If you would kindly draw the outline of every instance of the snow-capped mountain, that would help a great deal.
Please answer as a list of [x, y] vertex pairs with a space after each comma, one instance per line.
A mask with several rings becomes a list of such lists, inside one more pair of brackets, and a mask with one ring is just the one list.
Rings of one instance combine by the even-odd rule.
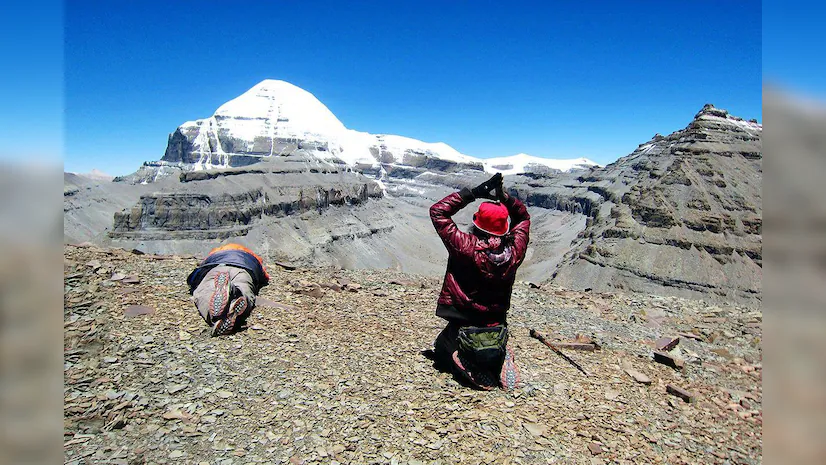
[[86, 178], [87, 179], [97, 181], [112, 181], [115, 177], [96, 169], [92, 169], [89, 173], [83, 173], [69, 172], [69, 174]]
[[597, 164], [586, 159], [566, 160], [553, 160], [519, 154], [513, 157], [485, 160], [463, 154], [443, 142], [429, 143], [397, 135], [373, 134], [348, 129], [326, 106], [310, 93], [290, 83], [277, 80], [264, 80], [240, 96], [220, 106], [211, 117], [184, 123], [171, 134], [166, 152], [161, 161], [181, 165], [190, 170], [196, 170], [248, 165], [267, 157], [284, 156], [300, 151], [311, 155], [320, 161], [377, 170], [383, 165], [404, 165], [426, 168], [436, 165], [443, 166], [443, 162], [463, 168], [489, 171], [498, 166], [510, 166], [505, 174], [515, 174], [541, 166], [565, 171]]
[[521, 153], [512, 156], [484, 159], [482, 161], [485, 171], [489, 173], [494, 173], [499, 172], [505, 175], [510, 175], [523, 173], [546, 172], [549, 170], [556, 170], [567, 172], [576, 169], [587, 169], [591, 167], [598, 167], [598, 164], [586, 158], [568, 159], [550, 159], [538, 157]]

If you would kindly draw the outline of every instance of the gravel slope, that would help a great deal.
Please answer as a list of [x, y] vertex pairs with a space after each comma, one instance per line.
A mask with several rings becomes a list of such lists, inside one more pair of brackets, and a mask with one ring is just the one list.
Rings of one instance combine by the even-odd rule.
[[[736, 307], [716, 307], [697, 301], [630, 294], [578, 292], [518, 282], [511, 311], [512, 341], [525, 385], [513, 392], [480, 392], [464, 387], [422, 355], [444, 323], [433, 314], [440, 279], [388, 271], [345, 271], [332, 268], [286, 270], [270, 264], [271, 285], [263, 289], [247, 330], [228, 337], [211, 338], [190, 301], [184, 279], [198, 261], [193, 257], [137, 255], [121, 249], [68, 246], [64, 248], [65, 302], [65, 409], [65, 463], [185, 463], [232, 464], [263, 463], [319, 464], [546, 463], [762, 463], [761, 313]], [[594, 352], [564, 351], [590, 372], [588, 378], [527, 334], [530, 326], [553, 340], [569, 340], [579, 334], [594, 338], [603, 348]], [[683, 337], [672, 353], [686, 361], [682, 372], [652, 361], [653, 342], [659, 335], [693, 331], [699, 340]], [[665, 392], [668, 383], [693, 391], [699, 398], [690, 404]], [[654, 380], [650, 386], [637, 383], [622, 368], [632, 366]], [[127, 316], [135, 304], [153, 308], [151, 314]]]

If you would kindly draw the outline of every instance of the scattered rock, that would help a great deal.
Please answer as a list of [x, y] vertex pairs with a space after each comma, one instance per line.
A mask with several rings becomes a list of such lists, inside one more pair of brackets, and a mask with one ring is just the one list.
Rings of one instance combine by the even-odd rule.
[[733, 355], [725, 348], [715, 348], [710, 351], [726, 359], [732, 359]]
[[[549, 463], [718, 463], [712, 449], [734, 458], [724, 438], [737, 437], [738, 461], [752, 465], [762, 456], [761, 431], [761, 348], [739, 332], [747, 318], [742, 310], [723, 307], [714, 315], [738, 315], [719, 325], [703, 327], [702, 316], [718, 309], [702, 302], [634, 294], [564, 290], [548, 284], [539, 289], [516, 286], [509, 318], [514, 329], [513, 343], [524, 386], [509, 393], [475, 391], [461, 385], [418, 353], [430, 344], [444, 325], [430, 310], [441, 287], [440, 278], [409, 277], [393, 270], [349, 270], [318, 268], [288, 271], [275, 267], [269, 270], [274, 284], [263, 288], [245, 330], [227, 338], [212, 338], [192, 306], [185, 280], [197, 259], [176, 257], [165, 261], [132, 254], [127, 250], [65, 247], [64, 262], [64, 424], [66, 461], [128, 463], [197, 463], [210, 457], [210, 464], [287, 463], [293, 456], [306, 463]], [[694, 362], [688, 375], [657, 365], [640, 365], [651, 349], [641, 342], [694, 327], [722, 334], [715, 344], [680, 344], [668, 354]], [[533, 327], [562, 341], [604, 346], [587, 354], [591, 376], [587, 378], [541, 344], [527, 343], [526, 328]], [[690, 408], [675, 394], [652, 399], [652, 391], [631, 373], [635, 365], [662, 385], [683, 386], [696, 381], [697, 408]], [[339, 283], [359, 281], [362, 292], [337, 292], [317, 284], [324, 297], [316, 300], [294, 291], [316, 283]], [[653, 307], [670, 309], [659, 330], [629, 318]], [[123, 275], [142, 276], [141, 285], [108, 287], [115, 268]], [[144, 318], [122, 318], [132, 304], [159, 310]], [[733, 358], [725, 363], [710, 350], [724, 347]], [[86, 262], [101, 261], [104, 273], [92, 272]], [[723, 338], [724, 330], [733, 331], [739, 337]], [[592, 453], [590, 443], [599, 446], [599, 454]], [[170, 459], [175, 450], [185, 455]]]
[[273, 263], [278, 266], [286, 270], [293, 271], [297, 269], [297, 267], [293, 265], [282, 262], [276, 261], [275, 261], [271, 263]]
[[681, 332], [677, 334], [679, 335], [679, 336], [699, 341], [703, 341], [703, 338], [700, 336], [692, 333], [682, 332]]
[[546, 426], [536, 423], [524, 423], [523, 425], [526, 430], [531, 434], [535, 436], [540, 436], [544, 435], [547, 430]]
[[654, 351], [654, 359], [656, 362], [664, 364], [673, 368], [682, 370], [684, 368], [685, 364], [683, 360], [677, 358], [670, 354], [664, 352]]
[[172, 385], [167, 388], [167, 392], [170, 394], [174, 394], [184, 390], [190, 386], [187, 384], [174, 384], [176, 385]]
[[598, 455], [602, 453], [602, 449], [599, 444], [593, 442], [588, 445], [588, 448], [592, 455]]
[[630, 376], [637, 382], [642, 384], [649, 385], [653, 382], [649, 377], [642, 373], [636, 370], [632, 369], [625, 369], [625, 372]]
[[262, 297], [257, 297], [255, 302], [256, 306], [262, 306], [271, 307], [277, 309], [285, 310], [290, 311], [294, 311], [295, 307], [281, 303], [277, 302], [273, 300]]
[[342, 288], [339, 284], [335, 283], [324, 283], [320, 286], [331, 290], [332, 290], [336, 292], [341, 292]]
[[669, 383], [666, 387], [667, 392], [680, 398], [684, 401], [688, 403], [692, 403], [696, 401], [697, 395], [692, 392], [676, 386]]
[[658, 351], [669, 351], [678, 345], [680, 341], [679, 337], [673, 337], [667, 336], [669, 337], [661, 337], [655, 341], [655, 349]]
[[124, 316], [131, 317], [151, 314], [155, 312], [155, 309], [151, 307], [142, 305], [129, 305], [124, 310]]
[[304, 291], [301, 292], [306, 295], [310, 296], [314, 298], [320, 298], [324, 296], [324, 293], [321, 287], [310, 287], [312, 288], [302, 290]]
[[189, 417], [189, 415], [177, 409], [173, 409], [164, 413], [162, 417], [167, 420], [179, 420], [184, 419]]

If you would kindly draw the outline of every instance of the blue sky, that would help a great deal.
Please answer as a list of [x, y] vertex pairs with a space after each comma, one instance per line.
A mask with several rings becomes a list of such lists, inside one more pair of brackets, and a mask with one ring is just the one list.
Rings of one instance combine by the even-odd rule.
[[397, 134], [432, 142], [442, 141], [467, 154], [480, 157], [504, 156], [522, 152], [552, 158], [586, 157], [603, 164], [627, 154], [658, 132], [665, 134], [684, 127], [705, 102], [712, 103], [742, 117], [761, 119], [761, 3], [723, 2], [493, 2], [349, 2], [342, 4], [308, 1], [241, 2], [184, 0], [172, 2], [115, 2], [75, 1], [64, 4], [64, 168], [82, 173], [96, 168], [114, 175], [132, 173], [143, 161], [161, 159], [169, 133], [186, 120], [208, 117], [221, 105], [266, 78], [285, 80], [314, 93], [348, 128], [375, 133]]

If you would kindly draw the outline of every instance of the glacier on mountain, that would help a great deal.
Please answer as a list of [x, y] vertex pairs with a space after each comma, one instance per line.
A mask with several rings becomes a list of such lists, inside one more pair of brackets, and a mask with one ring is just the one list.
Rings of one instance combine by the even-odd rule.
[[558, 160], [535, 157], [524, 154], [492, 159], [481, 159], [463, 154], [443, 142], [429, 143], [398, 135], [374, 134], [349, 129], [321, 102], [311, 93], [285, 81], [275, 80], [264, 80], [236, 98], [220, 106], [211, 117], [183, 123], [169, 137], [169, 144], [160, 164], [174, 164], [188, 170], [199, 170], [248, 165], [267, 157], [286, 156], [300, 150], [323, 162], [346, 165], [350, 167], [383, 170], [382, 165], [395, 165], [425, 167], [445, 162], [491, 172], [499, 170], [506, 174], [514, 174], [545, 169], [567, 171], [599, 165], [587, 159]]

